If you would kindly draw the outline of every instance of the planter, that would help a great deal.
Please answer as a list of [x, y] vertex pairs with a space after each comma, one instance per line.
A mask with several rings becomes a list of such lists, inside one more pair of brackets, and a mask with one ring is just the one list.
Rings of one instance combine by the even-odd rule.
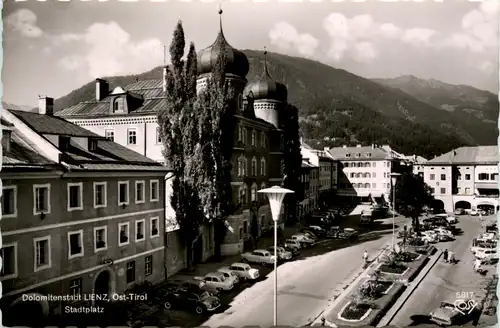
[[408, 270], [408, 267], [402, 266], [392, 266], [384, 264], [383, 264], [378, 267], [381, 273], [396, 275], [401, 275], [405, 274]]
[[421, 257], [422, 255], [417, 253], [405, 251], [401, 255], [397, 255], [396, 258], [399, 261], [407, 263], [415, 261]]
[[345, 321], [354, 322], [359, 322], [365, 319], [372, 311], [372, 307], [368, 304], [357, 304], [353, 302], [348, 302], [344, 307], [338, 314], [338, 318]]

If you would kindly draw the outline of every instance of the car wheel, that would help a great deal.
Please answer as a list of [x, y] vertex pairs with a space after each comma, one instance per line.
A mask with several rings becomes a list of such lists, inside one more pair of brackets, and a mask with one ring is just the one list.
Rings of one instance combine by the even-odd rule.
[[164, 306], [166, 310], [171, 309], [171, 306], [172, 308], [170, 301], [169, 303], [168, 301], [164, 303]]
[[202, 314], [204, 312], [204, 308], [201, 306], [197, 306], [195, 309], [196, 313], [198, 314]]

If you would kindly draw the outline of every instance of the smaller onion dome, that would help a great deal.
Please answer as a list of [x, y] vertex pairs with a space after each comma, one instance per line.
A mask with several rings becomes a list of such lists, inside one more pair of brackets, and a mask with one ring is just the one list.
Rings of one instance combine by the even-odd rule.
[[[220, 17], [220, 31], [214, 43], [210, 46], [200, 51], [197, 57], [197, 74], [211, 73], [215, 66], [219, 55], [222, 50], [225, 50], [226, 54], [226, 58], [225, 73], [232, 74], [245, 78], [249, 71], [249, 63], [246, 55], [242, 52], [232, 47], [225, 38], [222, 27], [222, 20]], [[219, 10], [219, 15], [222, 15], [222, 10]]]
[[287, 89], [285, 85], [274, 80], [270, 75], [268, 71], [267, 64], [267, 51], [264, 52], [265, 57], [264, 64], [264, 71], [261, 77], [256, 81], [252, 82], [248, 84], [244, 91], [244, 95], [247, 96], [251, 93], [251, 98], [254, 100], [270, 99], [284, 102], [287, 101]]

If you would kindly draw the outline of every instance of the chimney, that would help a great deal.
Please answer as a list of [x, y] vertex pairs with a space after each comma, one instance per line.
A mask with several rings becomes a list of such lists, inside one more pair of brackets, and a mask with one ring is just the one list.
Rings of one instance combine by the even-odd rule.
[[2, 127], [2, 139], [1, 141], [4, 154], [5, 153], [9, 152], [11, 147], [11, 136], [12, 132], [10, 129], [6, 129], [6, 127]]
[[54, 99], [46, 96], [39, 96], [38, 103], [38, 110], [39, 114], [52, 116], [54, 113]]
[[164, 66], [163, 69], [163, 79], [162, 77], [163, 83], [163, 92], [166, 92], [167, 86], [167, 80], [166, 82], [167, 76], [167, 66]]
[[107, 97], [109, 92], [109, 84], [106, 80], [98, 78], [96, 80], [95, 93], [96, 97], [96, 101], [100, 101]]

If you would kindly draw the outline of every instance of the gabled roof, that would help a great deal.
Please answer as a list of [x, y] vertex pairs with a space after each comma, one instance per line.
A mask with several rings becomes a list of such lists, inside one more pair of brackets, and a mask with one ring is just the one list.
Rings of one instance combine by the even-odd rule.
[[7, 166], [14, 165], [19, 168], [24, 167], [32, 167], [30, 168], [49, 166], [57, 165], [57, 163], [50, 160], [46, 158], [40, 154], [14, 130], [11, 134], [10, 150], [3, 149], [2, 158], [2, 162], [3, 166]]
[[383, 149], [378, 147], [364, 146], [360, 147], [339, 147], [331, 148], [327, 151], [334, 159], [339, 160], [367, 161], [372, 160], [380, 160], [391, 159], [392, 157], [390, 153]]
[[499, 160], [499, 150], [498, 146], [473, 146], [469, 147], [461, 147], [439, 156], [424, 163], [424, 165], [456, 164], [498, 164]]

